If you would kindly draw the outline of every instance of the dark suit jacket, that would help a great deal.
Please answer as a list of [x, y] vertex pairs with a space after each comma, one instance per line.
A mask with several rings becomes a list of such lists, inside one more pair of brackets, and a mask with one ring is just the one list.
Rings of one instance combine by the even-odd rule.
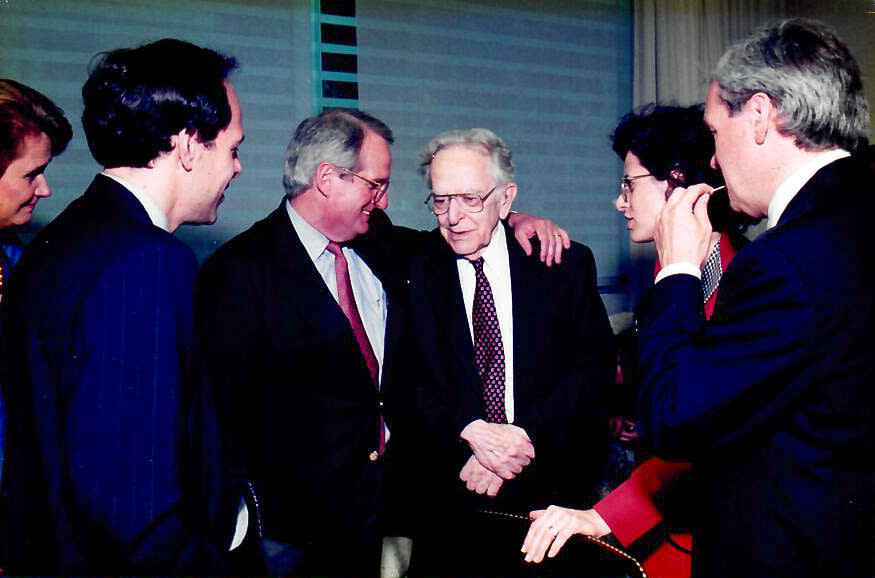
[[107, 177], [97, 176], [91, 186], [36, 237], [19, 262], [5, 306], [2, 367], [4, 391], [9, 408], [8, 453], [4, 482], [9, 504], [5, 527], [9, 553], [8, 571], [14, 574], [56, 573], [145, 574], [219, 571], [233, 531], [233, 499], [225, 493], [211, 401], [190, 378], [194, 357], [192, 305], [197, 264], [191, 249], [151, 223], [144, 209], [131, 193]]
[[[463, 524], [455, 513], [483, 507], [521, 513], [553, 503], [579, 507], [593, 503], [595, 482], [604, 474], [604, 453], [606, 446], [606, 411], [601, 401], [601, 392], [612, 383], [615, 371], [615, 354], [612, 332], [596, 284], [596, 269], [590, 250], [577, 242], [563, 255], [562, 264], [548, 268], [539, 261], [537, 247], [529, 258], [507, 233], [512, 290], [515, 424], [526, 431], [534, 443], [536, 458], [517, 479], [506, 481], [495, 501], [473, 495], [458, 478], [460, 469], [471, 455], [471, 449], [458, 438], [464, 426], [483, 416], [482, 398], [475, 370], [473, 348], [457, 270], [456, 256], [437, 231], [432, 233], [428, 256], [415, 262], [410, 273], [410, 323], [406, 376], [395, 381], [407, 385], [407, 411], [399, 411], [397, 432], [406, 471], [415, 475], [408, 485], [416, 490], [410, 499], [416, 506], [414, 518], [421, 523], [420, 534], [436, 535], [438, 526], [448, 524], [443, 537], [448, 537]], [[517, 559], [519, 544], [509, 544], [508, 549]]]
[[723, 276], [714, 315], [708, 323], [703, 320], [700, 283], [693, 276], [679, 275], [662, 280], [650, 293], [640, 312], [643, 416], [648, 433], [663, 456], [694, 461], [701, 483], [693, 567], [697, 576], [870, 576], [873, 568], [873, 496], [875, 448], [873, 433], [873, 303], [872, 172], [848, 158], [822, 168], [802, 189], [786, 209], [777, 226], [740, 251]]
[[[203, 346], [211, 368], [209, 376], [220, 398], [240, 475], [251, 478], [260, 498], [264, 538], [289, 544], [315, 558], [319, 573], [331, 572], [332, 564], [341, 564], [337, 572], [357, 569], [360, 574], [376, 572], [379, 558], [375, 520], [381, 504], [383, 457], [376, 463], [368, 457], [378, 447], [381, 398], [374, 385], [347, 320], [319, 274], [289, 220], [284, 204], [218, 250], [202, 269], [198, 304]], [[394, 283], [385, 256], [391, 241], [378, 242], [374, 232], [361, 239], [356, 249], [380, 279], [389, 297], [384, 364], [392, 363], [395, 310]], [[354, 546], [367, 550], [376, 552], [375, 566], [363, 568], [351, 552]], [[338, 555], [338, 540], [347, 545], [346, 554]], [[375, 211], [372, 222], [386, 218]], [[383, 388], [387, 387], [384, 367]]]

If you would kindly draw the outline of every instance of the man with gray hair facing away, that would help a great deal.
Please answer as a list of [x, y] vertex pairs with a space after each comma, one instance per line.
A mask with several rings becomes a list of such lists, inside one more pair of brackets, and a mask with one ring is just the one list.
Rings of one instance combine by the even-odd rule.
[[693, 575], [709, 577], [872, 576], [873, 566], [873, 480], [875, 476], [873, 333], [875, 298], [871, 220], [873, 208], [872, 170], [851, 154], [864, 147], [869, 129], [869, 114], [858, 67], [848, 49], [829, 28], [817, 22], [795, 19], [771, 23], [727, 51], [717, 64], [706, 100], [705, 120], [714, 135], [716, 150], [712, 163], [723, 171], [732, 207], [755, 217], [768, 217], [767, 231], [743, 250], [726, 270], [713, 317], [704, 322], [699, 274], [711, 229], [706, 210], [711, 186], [701, 185], [675, 190], [662, 214], [655, 240], [663, 268], [640, 311], [642, 383], [641, 402], [646, 432], [662, 457], [692, 461], [699, 481]]
[[[393, 134], [383, 122], [359, 110], [331, 110], [302, 121], [288, 145], [284, 177], [286, 197], [273, 213], [219, 249], [202, 270], [198, 305], [208, 375], [229, 422], [232, 450], [240, 475], [252, 480], [261, 508], [267, 574], [375, 575], [379, 573], [384, 481], [391, 429], [388, 374], [398, 336], [400, 292], [406, 291], [402, 263], [417, 246], [417, 233], [392, 227], [381, 210], [387, 209]], [[558, 247], [564, 233], [542, 221], [521, 217], [520, 231], [537, 228]]]
[[510, 148], [489, 129], [472, 129], [444, 133], [432, 140], [421, 155], [421, 170], [430, 189], [427, 200], [439, 227], [432, 233], [424, 256], [414, 261], [410, 275], [410, 327], [404, 377], [405, 410], [397, 415], [399, 462], [405, 474], [415, 477], [402, 486], [417, 489], [409, 510], [414, 525], [411, 575], [517, 575], [526, 571], [518, 546], [526, 525], [483, 510], [520, 514], [561, 499], [584, 505], [594, 502], [596, 482], [603, 473], [607, 431], [605, 410], [598, 393], [614, 379], [615, 357], [612, 331], [596, 286], [596, 268], [591, 251], [573, 242], [560, 266], [547, 269], [506, 238], [509, 231], [503, 223], [517, 194]]

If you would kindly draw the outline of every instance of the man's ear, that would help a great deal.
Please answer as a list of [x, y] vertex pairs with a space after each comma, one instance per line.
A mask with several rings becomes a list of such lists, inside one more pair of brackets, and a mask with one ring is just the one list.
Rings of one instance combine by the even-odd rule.
[[513, 203], [517, 194], [517, 186], [515, 182], [511, 182], [505, 186], [500, 199], [500, 219], [506, 219], [511, 209]]
[[762, 145], [765, 141], [769, 131], [773, 129], [777, 121], [777, 110], [768, 95], [762, 92], [756, 92], [748, 101], [746, 105], [751, 115], [751, 120], [754, 137], [757, 145]]
[[183, 129], [177, 134], [171, 137], [171, 141], [172, 149], [179, 163], [186, 172], [190, 172], [193, 169], [194, 163], [200, 152], [203, 145], [197, 140], [196, 134], [187, 131]]
[[334, 177], [338, 172], [335, 166], [332, 163], [324, 162], [317, 166], [313, 176], [312, 183], [313, 187], [317, 189], [323, 196], [328, 197], [333, 191], [335, 184]]

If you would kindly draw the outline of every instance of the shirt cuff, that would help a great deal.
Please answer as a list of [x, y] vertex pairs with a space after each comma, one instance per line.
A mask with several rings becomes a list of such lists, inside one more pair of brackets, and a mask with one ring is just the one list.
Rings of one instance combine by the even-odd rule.
[[692, 275], [701, 280], [701, 270], [697, 265], [687, 262], [677, 262], [663, 267], [657, 275], [654, 283], [658, 283], [663, 279], [669, 276], [679, 274], [687, 274]]
[[235, 531], [229, 551], [232, 551], [241, 545], [246, 535], [248, 528], [248, 524], [249, 514], [245, 499], [241, 497], [238, 508]]

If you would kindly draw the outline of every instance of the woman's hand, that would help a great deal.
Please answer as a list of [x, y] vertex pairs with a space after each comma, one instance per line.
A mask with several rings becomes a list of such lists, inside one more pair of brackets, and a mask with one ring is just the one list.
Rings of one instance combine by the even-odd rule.
[[525, 562], [540, 563], [544, 558], [545, 554], [551, 558], [555, 557], [569, 538], [575, 534], [587, 535], [599, 538], [611, 533], [611, 529], [595, 510], [578, 510], [551, 505], [547, 510], [538, 510], [530, 512], [530, 517], [533, 521], [528, 532], [521, 550], [525, 555]]

